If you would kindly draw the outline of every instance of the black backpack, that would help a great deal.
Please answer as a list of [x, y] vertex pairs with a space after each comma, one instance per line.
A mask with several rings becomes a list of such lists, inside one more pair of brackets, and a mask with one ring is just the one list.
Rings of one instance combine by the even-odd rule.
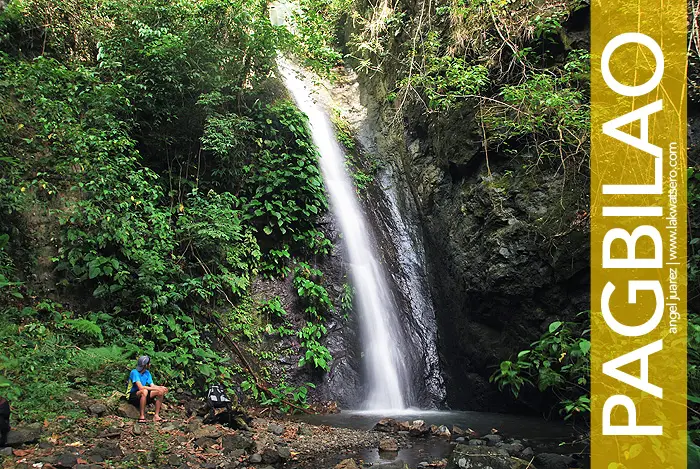
[[225, 392], [223, 385], [219, 383], [211, 386], [207, 393], [207, 402], [211, 408], [219, 408], [230, 407], [232, 402], [228, 397]]
[[207, 393], [207, 403], [210, 408], [208, 418], [205, 419], [205, 422], [214, 422], [216, 416], [215, 413], [215, 409], [220, 408], [227, 408], [228, 425], [231, 426], [232, 402], [225, 393], [224, 386], [220, 383], [211, 386]]

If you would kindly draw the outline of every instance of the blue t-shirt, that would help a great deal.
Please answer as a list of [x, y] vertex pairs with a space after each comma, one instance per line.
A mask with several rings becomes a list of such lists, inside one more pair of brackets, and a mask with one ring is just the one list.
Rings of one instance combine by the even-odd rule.
[[130, 380], [133, 384], [130, 393], [134, 393], [138, 391], [138, 388], [136, 384], [137, 381], [141, 383], [144, 386], [152, 385], [153, 383], [152, 377], [149, 370], [144, 370], [141, 374], [137, 369], [133, 369], [130, 374]]

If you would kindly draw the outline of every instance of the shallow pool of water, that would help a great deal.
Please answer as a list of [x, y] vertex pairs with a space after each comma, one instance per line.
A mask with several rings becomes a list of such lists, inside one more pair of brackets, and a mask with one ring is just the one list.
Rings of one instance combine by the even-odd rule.
[[[343, 411], [339, 414], [298, 416], [298, 419], [311, 424], [367, 430], [371, 430], [380, 419], [387, 417], [394, 418], [400, 421], [424, 420], [428, 425], [446, 425], [450, 430], [454, 424], [463, 429], [472, 429], [480, 435], [490, 434], [493, 428], [504, 438], [521, 439], [525, 445], [532, 447], [536, 454], [544, 452], [571, 453], [581, 452], [586, 449], [579, 445], [570, 445], [582, 430], [558, 421], [549, 421], [539, 418], [506, 414], [465, 411], [432, 411], [416, 409], [409, 409], [401, 412], [391, 411], [380, 412], [374, 411]], [[420, 462], [432, 462], [448, 456], [454, 445], [442, 438], [411, 438], [411, 448], [402, 448], [398, 453], [383, 453], [374, 448], [327, 456], [323, 462], [323, 467], [331, 467], [340, 460], [351, 457], [378, 466], [400, 459], [414, 469]]]

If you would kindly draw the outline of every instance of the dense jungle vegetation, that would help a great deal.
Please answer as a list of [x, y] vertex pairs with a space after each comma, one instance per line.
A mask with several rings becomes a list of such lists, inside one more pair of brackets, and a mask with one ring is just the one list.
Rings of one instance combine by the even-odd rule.
[[[264, 365], [276, 358], [260, 347], [265, 337], [296, 335], [303, 353], [298, 366], [324, 371], [332, 358], [318, 341], [325, 332], [324, 317], [332, 308], [347, 308], [350, 294], [331, 295], [316, 264], [332, 248], [319, 223], [327, 205], [306, 121], [286, 96], [274, 74], [277, 52], [293, 53], [327, 77], [345, 60], [366, 76], [388, 74], [395, 85], [384, 98], [399, 109], [413, 102], [427, 115], [447, 114], [466, 106], [477, 109], [487, 165], [489, 151], [513, 155], [525, 167], [547, 166], [567, 172], [580, 191], [588, 191], [588, 51], [567, 32], [568, 21], [588, 5], [580, 0], [537, 4], [512, 0], [450, 1], [417, 5], [414, 10], [386, 2], [373, 6], [342, 0], [302, 1], [296, 36], [269, 23], [265, 0], [142, 0], [11, 0], [0, 14], [0, 307], [0, 392], [15, 400], [20, 419], [31, 420], [66, 412], [61, 398], [73, 387], [98, 395], [123, 387], [124, 373], [137, 353], [151, 354], [162, 379], [172, 386], [199, 392], [214, 379], [236, 384], [264, 405], [305, 406], [310, 385], [291, 386]], [[565, 417], [588, 412], [588, 316], [584, 312], [579, 323], [555, 322], [534, 346], [500, 365], [493, 381], [517, 396], [523, 386], [556, 393]], [[700, 430], [700, 319], [698, 310], [700, 261], [700, 162], [691, 159], [689, 192], [690, 408], [693, 430]], [[278, 298], [253, 299], [250, 285], [258, 278], [279, 278], [291, 275], [308, 321], [291, 325]], [[691, 77], [691, 105], [697, 106], [697, 77]]]
[[[15, 401], [20, 420], [53, 415], [65, 406], [61, 398], [73, 386], [98, 394], [109, 390], [123, 392], [124, 373], [137, 353], [149, 353], [157, 364], [161, 382], [200, 393], [214, 380], [240, 385], [263, 404], [304, 405], [308, 386], [293, 387], [268, 375], [264, 362], [270, 359], [259, 345], [264, 335], [297, 335], [304, 357], [299, 366], [327, 369], [330, 355], [318, 342], [323, 332], [324, 315], [333, 305], [318, 270], [309, 265], [331, 247], [316, 221], [327, 208], [315, 150], [310, 141], [305, 118], [283, 94], [273, 76], [277, 51], [291, 51], [294, 43], [285, 29], [271, 26], [264, 1], [215, 0], [199, 2], [160, 0], [142, 2], [77, 0], [57, 1], [10, 1], [0, 17], [0, 155], [2, 227], [0, 241], [2, 303], [0, 369], [2, 393]], [[283, 277], [291, 273], [309, 318], [304, 324], [288, 324], [278, 299], [252, 300], [250, 288], [254, 278]], [[225, 336], [235, 341], [233, 350], [224, 344]]]

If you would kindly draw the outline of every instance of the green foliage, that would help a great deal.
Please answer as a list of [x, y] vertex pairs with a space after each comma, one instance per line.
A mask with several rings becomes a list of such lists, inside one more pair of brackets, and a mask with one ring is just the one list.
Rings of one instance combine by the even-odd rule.
[[351, 311], [353, 308], [354, 288], [348, 283], [343, 283], [343, 289], [340, 296], [340, 305], [342, 310], [346, 312]]
[[[291, 45], [288, 32], [269, 23], [265, 3], [257, 0], [209, 0], [202, 2], [148, 0], [144, 2], [73, 0], [13, 0], [0, 17], [0, 106], [0, 187], [6, 195], [0, 202], [0, 212], [7, 223], [0, 228], [0, 289], [10, 291], [16, 301], [1, 300], [2, 314], [13, 318], [22, 330], [7, 326], [1, 337], [20, 334], [22, 340], [44, 340], [24, 364], [37, 370], [50, 361], [84, 360], [77, 349], [134, 355], [151, 354], [159, 382], [202, 392], [211, 381], [243, 380], [227, 351], [212, 347], [224, 335], [244, 344], [243, 349], [260, 360], [260, 366], [273, 357], [258, 350], [269, 321], [285, 314], [278, 299], [254, 309], [250, 289], [255, 276], [283, 277], [290, 272], [292, 260], [327, 254], [332, 246], [317, 224], [327, 205], [306, 118], [289, 102], [278, 98], [270, 81], [278, 51]], [[18, 270], [34, 268], [25, 258], [35, 257], [24, 218], [28, 210], [51, 209], [58, 249], [54, 259], [60, 293], [83, 299], [78, 311], [68, 311], [53, 302], [33, 303], [18, 279]], [[41, 401], [66, 392], [70, 383], [59, 375], [64, 369], [49, 368], [36, 379], [59, 377], [48, 387], [36, 382], [27, 383], [46, 390], [29, 399], [39, 412], [54, 412], [53, 403]], [[322, 316], [330, 304], [324, 288], [313, 283], [303, 286], [308, 312]], [[11, 364], [22, 358], [14, 348], [2, 382], [25, 390]], [[103, 378], [120, 384], [129, 366], [120, 361], [121, 370]], [[118, 362], [99, 356], [96, 362], [114, 365]], [[278, 329], [281, 334], [296, 334], [285, 325]], [[307, 392], [294, 392], [301, 400]]]
[[[104, 393], [110, 382], [123, 382], [125, 373], [132, 360], [125, 348], [114, 345], [107, 347], [100, 347], [101, 337], [96, 333], [99, 329], [93, 322], [83, 319], [74, 320], [69, 318], [74, 313], [64, 310], [60, 304], [46, 302], [20, 309], [8, 308], [0, 317], [0, 335], [3, 339], [3, 346], [0, 352], [0, 392], [11, 400], [19, 420], [41, 420], [76, 411], [63, 397], [72, 389], [78, 389], [91, 394], [95, 392]], [[83, 334], [88, 329], [90, 334]]]
[[485, 66], [478, 64], [471, 64], [463, 58], [443, 54], [438, 32], [430, 31], [421, 46], [421, 53], [425, 58], [425, 63], [420, 73], [411, 74], [398, 83], [400, 88], [410, 87], [426, 95], [428, 108], [433, 110], [448, 111], [465, 98], [475, 97], [489, 85], [488, 70]]
[[557, 321], [550, 324], [546, 333], [541, 336], [539, 340], [532, 343], [530, 349], [519, 352], [516, 361], [504, 361], [489, 380], [496, 383], [500, 389], [509, 388], [514, 396], [518, 396], [524, 386], [536, 386], [540, 392], [551, 390], [559, 399], [562, 413], [568, 419], [576, 415], [587, 415], [590, 411], [590, 394], [588, 388], [590, 369], [590, 352], [591, 344], [589, 338], [590, 330], [577, 323], [566, 323]]
[[304, 354], [297, 364], [301, 367], [309, 363], [315, 368], [329, 371], [332, 358], [327, 348], [320, 343], [321, 338], [328, 331], [322, 323], [326, 314], [334, 309], [328, 292], [320, 283], [323, 275], [321, 271], [312, 267], [305, 263], [300, 263], [295, 269], [295, 274], [293, 282], [306, 313], [310, 320], [315, 322], [309, 322], [296, 333], [304, 350]]
[[575, 86], [580, 76], [589, 74], [588, 62], [589, 58], [587, 51], [576, 50], [569, 53], [569, 59], [562, 68], [532, 72], [520, 84], [503, 86], [499, 94], [499, 101], [486, 104], [482, 107], [481, 117], [486, 128], [488, 145], [508, 152], [516, 152], [515, 148], [528, 147], [539, 161], [543, 158], [555, 158], [564, 160], [581, 152], [587, 141], [590, 121], [588, 99], [583, 90]]
[[339, 35], [342, 28], [341, 21], [352, 5], [353, 0], [308, 0], [299, 3], [299, 7], [294, 12], [292, 17], [295, 31], [295, 52], [304, 62], [308, 66], [324, 76], [330, 74], [332, 68], [340, 63], [343, 57], [339, 50]]

